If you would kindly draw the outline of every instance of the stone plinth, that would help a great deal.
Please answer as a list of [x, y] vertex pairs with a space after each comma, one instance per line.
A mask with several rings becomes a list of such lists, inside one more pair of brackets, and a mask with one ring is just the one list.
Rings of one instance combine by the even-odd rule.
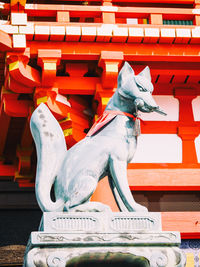
[[99, 213], [49, 213], [43, 214], [43, 231], [33, 232], [31, 234], [25, 258], [24, 266], [32, 267], [41, 266], [50, 267], [79, 266], [80, 263], [88, 263], [92, 266], [96, 264], [101, 264], [106, 267], [106, 262], [113, 262], [113, 266], [120, 262], [127, 266], [138, 266], [167, 267], [181, 267], [185, 266], [185, 257], [179, 246], [181, 241], [179, 232], [163, 232], [161, 229], [161, 219], [159, 213]]
[[153, 213], [149, 212], [147, 216], [145, 213], [127, 212], [128, 213], [120, 212], [110, 212], [106, 213], [102, 212], [83, 212], [85, 213], [77, 212], [72, 213], [62, 212], [46, 212], [43, 214], [44, 230], [46, 232], [52, 232], [83, 233], [87, 232], [94, 233], [102, 233], [100, 232], [108, 233], [125, 232], [129, 233], [133, 231], [138, 231], [142, 230], [151, 231], [161, 231], [161, 217], [160, 213]]

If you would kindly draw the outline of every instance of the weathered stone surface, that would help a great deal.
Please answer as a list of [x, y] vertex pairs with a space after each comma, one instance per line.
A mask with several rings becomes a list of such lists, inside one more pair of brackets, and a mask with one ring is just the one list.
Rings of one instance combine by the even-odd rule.
[[[183, 267], [185, 263], [185, 259], [180, 249], [172, 247], [123, 247], [119, 246], [115, 247], [89, 247], [85, 248], [81, 247], [59, 248], [34, 248], [28, 253], [26, 262], [25, 267], [51, 267], [56, 266], [61, 267], [68, 266], [73, 259], [76, 259], [76, 262], [79, 262], [79, 258], [85, 257], [85, 263], [90, 262], [89, 258], [92, 259], [97, 259], [101, 254], [101, 260], [99, 259], [98, 263], [103, 259], [109, 254], [117, 255], [121, 254], [128, 255], [133, 257], [138, 256], [142, 259], [146, 259], [146, 264], [148, 261], [149, 265], [144, 265], [142, 266], [161, 267]], [[126, 262], [125, 257], [122, 265]], [[74, 264], [70, 266], [75, 266]]]
[[98, 246], [105, 245], [114, 246], [118, 245], [125, 246], [123, 245], [130, 246], [155, 246], [153, 245], [162, 246], [178, 246], [180, 243], [180, 233], [176, 232], [143, 232], [121, 233], [72, 233], [74, 234], [66, 233], [59, 233], [37, 232], [31, 232], [31, 244], [35, 246], [48, 245], [55, 245], [60, 247], [67, 246], [89, 246], [93, 245]]
[[113, 266], [119, 266], [120, 262], [127, 266], [148, 267], [146, 266], [159, 267], [185, 267], [185, 257], [182, 251], [178, 247], [181, 242], [180, 233], [176, 232], [162, 232], [159, 213], [134, 213], [130, 212], [124, 213], [104, 213], [100, 213], [54, 212], [44, 214], [43, 219], [44, 231], [32, 232], [27, 247], [24, 265], [26, 267], [41, 267], [88, 266], [102, 266], [106, 267], [109, 262], [113, 260]]

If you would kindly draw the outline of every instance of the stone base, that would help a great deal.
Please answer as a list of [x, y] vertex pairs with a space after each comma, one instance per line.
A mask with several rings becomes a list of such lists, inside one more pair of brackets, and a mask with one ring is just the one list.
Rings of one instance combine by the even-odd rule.
[[26, 261], [24, 266], [33, 267], [52, 267], [54, 266], [63, 267], [71, 265], [72, 266], [80, 266], [76, 263], [90, 263], [92, 267], [97, 261], [100, 265], [100, 261], [104, 267], [106, 260], [110, 263], [112, 258], [117, 260], [112, 262], [114, 267], [117, 261], [123, 259], [124, 266], [127, 266], [127, 262], [132, 262], [132, 266], [138, 267], [138, 265], [134, 265], [134, 263], [140, 260], [140, 266], [163, 267], [181, 267], [185, 266], [185, 260], [183, 255], [180, 249], [173, 247], [150, 247], [142, 246], [138, 247], [118, 246], [113, 247], [107, 246], [99, 246], [97, 247], [70, 247], [56, 248], [52, 247], [44, 248], [34, 248], [30, 250], [27, 256]]
[[87, 263], [91, 265], [104, 266], [107, 264], [115, 266], [122, 264], [129, 266], [176, 267], [181, 267], [185, 266], [185, 257], [179, 246], [181, 241], [179, 232], [163, 232], [160, 230], [161, 226], [159, 214], [151, 213], [144, 214], [132, 213], [91, 213], [87, 214], [75, 213], [46, 213], [43, 218], [44, 226], [44, 231], [32, 232], [30, 238], [25, 257], [24, 267], [37, 267], [41, 266], [46, 267], [83, 266]]

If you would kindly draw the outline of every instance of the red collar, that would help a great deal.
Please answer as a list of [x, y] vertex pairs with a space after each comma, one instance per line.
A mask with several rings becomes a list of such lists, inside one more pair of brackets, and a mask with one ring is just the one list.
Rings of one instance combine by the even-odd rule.
[[98, 119], [93, 125], [87, 134], [87, 136], [92, 136], [97, 132], [102, 129], [102, 127], [106, 125], [107, 124], [118, 115], [128, 116], [134, 120], [136, 119], [134, 115], [120, 111], [110, 110], [106, 110]]
[[133, 119], [134, 120], [137, 118], [133, 115], [129, 113], [124, 112], [115, 110], [105, 110], [103, 114], [105, 113], [106, 114], [112, 114], [116, 116], [117, 115], [122, 115], [127, 116]]

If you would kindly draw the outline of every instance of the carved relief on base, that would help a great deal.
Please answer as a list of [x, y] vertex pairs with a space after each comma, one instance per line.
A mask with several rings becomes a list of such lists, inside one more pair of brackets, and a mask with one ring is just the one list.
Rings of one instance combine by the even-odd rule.
[[183, 267], [185, 266], [185, 257], [179, 248], [167, 247], [86, 247], [73, 247], [69, 248], [34, 248], [28, 252], [25, 263], [24, 267], [56, 267], [75, 266], [74, 264], [80, 263], [85, 261], [93, 263], [98, 261], [102, 262], [102, 265], [108, 261], [116, 260], [118, 262], [123, 259], [123, 264], [130, 262], [132, 264], [139, 262], [141, 267]]

